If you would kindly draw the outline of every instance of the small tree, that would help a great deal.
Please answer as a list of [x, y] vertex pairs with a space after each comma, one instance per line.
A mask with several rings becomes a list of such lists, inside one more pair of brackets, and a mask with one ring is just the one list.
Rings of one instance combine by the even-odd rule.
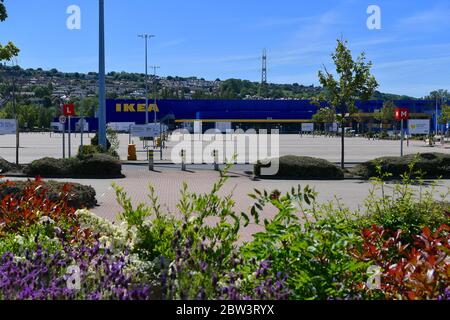
[[448, 124], [450, 121], [450, 106], [446, 104], [444, 105], [442, 105], [442, 113], [438, 120], [439, 122], [439, 124], [444, 125]]
[[118, 150], [120, 145], [120, 142], [118, 134], [115, 130], [110, 127], [108, 127], [107, 130], [107, 139], [110, 143], [110, 146], [109, 151], [113, 153], [117, 153]]
[[[19, 49], [11, 42], [8, 43], [8, 44], [4, 46], [0, 43], [0, 61], [4, 60], [8, 61], [19, 54]], [[0, 22], [1, 22], [5, 21], [8, 16], [7, 13], [6, 9], [3, 3], [4, 1], [5, 0], [0, 0]]]
[[[384, 124], [388, 124], [388, 123], [392, 124], [395, 119], [395, 109], [396, 107], [393, 101], [388, 101], [386, 102], [385, 102], [382, 108], [379, 113], [375, 114], [375, 118], [380, 121]], [[386, 132], [387, 130], [383, 128], [383, 131]]]
[[319, 71], [318, 75], [320, 82], [324, 88], [331, 107], [340, 112], [338, 119], [341, 125], [341, 167], [344, 168], [345, 164], [345, 159], [344, 155], [345, 147], [345, 123], [350, 116], [357, 111], [356, 102], [358, 99], [364, 101], [369, 99], [373, 94], [378, 85], [376, 79], [371, 75], [370, 70], [372, 66], [372, 62], [366, 62], [365, 53], [361, 53], [355, 62], [351, 53], [347, 46], [347, 42], [343, 40], [337, 40], [337, 47], [332, 56], [333, 61], [335, 65], [338, 79], [336, 79], [333, 74], [329, 73], [325, 66], [323, 71]]
[[332, 108], [327, 107], [323, 107], [318, 110], [316, 114], [313, 115], [312, 119], [314, 123], [321, 123], [325, 124], [325, 132], [327, 131], [326, 126], [326, 124], [330, 123], [334, 123], [336, 120], [336, 113], [334, 109]]

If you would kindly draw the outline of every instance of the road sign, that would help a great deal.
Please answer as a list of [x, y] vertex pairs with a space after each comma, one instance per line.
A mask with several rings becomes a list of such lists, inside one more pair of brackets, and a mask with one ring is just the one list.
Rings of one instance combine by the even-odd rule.
[[395, 119], [398, 121], [404, 120], [408, 120], [410, 117], [410, 113], [408, 108], [396, 108], [395, 111]]
[[63, 112], [64, 116], [68, 117], [73, 116], [75, 116], [75, 105], [73, 104], [65, 104], [63, 107]]
[[0, 119], [0, 135], [7, 134], [15, 134], [16, 132], [16, 120], [12, 119]]
[[301, 126], [301, 131], [304, 132], [313, 132], [314, 130], [314, 123], [302, 123]]
[[410, 135], [428, 135], [430, 132], [430, 120], [428, 119], [412, 119], [408, 121], [408, 130]]
[[159, 123], [155, 124], [141, 125], [134, 125], [130, 126], [131, 132], [131, 136], [136, 137], [140, 137], [153, 138], [159, 136], [161, 132], [160, 129], [161, 129]]
[[61, 124], [65, 124], [67, 120], [66, 116], [61, 116], [59, 117], [59, 121]]

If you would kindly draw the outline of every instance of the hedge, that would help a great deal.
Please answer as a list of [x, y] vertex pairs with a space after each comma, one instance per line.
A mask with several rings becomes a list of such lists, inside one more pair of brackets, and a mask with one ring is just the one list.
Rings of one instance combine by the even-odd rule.
[[6, 160], [1, 157], [0, 158], [0, 173], [4, 173], [10, 171], [12, 168], [13, 167], [11, 163], [10, 163]]
[[424, 153], [416, 155], [408, 155], [401, 157], [383, 157], [360, 164], [349, 170], [354, 175], [366, 179], [378, 176], [377, 165], [381, 165], [382, 172], [393, 174], [391, 178], [400, 178], [402, 174], [409, 171], [409, 165], [414, 162], [414, 171], [417, 172], [419, 170], [424, 173], [424, 178], [434, 179], [442, 177], [443, 178], [450, 178], [450, 155], [441, 153]]
[[271, 179], [316, 180], [339, 180], [344, 179], [344, 173], [340, 168], [327, 160], [309, 157], [287, 155], [279, 158], [279, 169], [277, 174], [270, 176], [262, 175], [261, 170], [262, 167], [268, 167], [268, 165], [263, 165], [259, 162], [254, 165], [254, 173], [256, 177]]
[[[40, 183], [44, 189], [47, 189], [46, 196], [49, 199], [55, 202], [61, 200], [61, 193], [66, 185], [70, 186], [68, 201], [68, 205], [76, 209], [94, 208], [97, 204], [95, 189], [90, 186], [83, 185], [75, 183], [64, 183], [51, 181]], [[28, 183], [27, 181], [17, 181], [7, 184], [6, 183], [0, 184], [0, 198], [3, 199], [7, 195], [16, 195], [20, 194]]]
[[24, 173], [32, 177], [39, 176], [49, 178], [76, 178], [80, 177], [101, 178], [115, 178], [122, 177], [121, 170], [121, 163], [118, 159], [106, 154], [93, 154], [85, 156], [81, 159], [77, 158], [63, 159], [45, 158], [34, 161], [24, 169]]

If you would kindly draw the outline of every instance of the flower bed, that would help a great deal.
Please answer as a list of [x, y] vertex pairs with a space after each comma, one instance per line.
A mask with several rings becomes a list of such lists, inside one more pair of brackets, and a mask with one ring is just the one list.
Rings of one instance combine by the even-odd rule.
[[[250, 196], [256, 202], [248, 213], [235, 213], [232, 194], [221, 198], [218, 194], [227, 178], [221, 178], [209, 193], [201, 195], [190, 193], [185, 185], [178, 206], [180, 219], [163, 210], [153, 189], [149, 189], [149, 203], [133, 207], [132, 201], [122, 189], [115, 185], [118, 201], [123, 209], [120, 215], [123, 224], [115, 225], [84, 210], [77, 211], [68, 204], [68, 189], [57, 201], [47, 198], [37, 182], [29, 182], [23, 196], [7, 195], [0, 201], [0, 299], [134, 299], [224, 299], [228, 300], [251, 299], [450, 299], [449, 276], [449, 245], [450, 241], [448, 205], [435, 200], [433, 190], [424, 191], [420, 198], [415, 197], [409, 183], [421, 183], [409, 177], [395, 185], [393, 195], [377, 197], [377, 188], [384, 195], [384, 182], [382, 174], [374, 183], [374, 191], [368, 199], [363, 212], [353, 212], [341, 204], [320, 204], [316, 202], [316, 194], [308, 187], [294, 189], [283, 195], [279, 192], [256, 191]], [[240, 231], [250, 223], [259, 224], [264, 230], [255, 234], [252, 241], [242, 244], [238, 241]], [[260, 212], [269, 204], [279, 211], [273, 219], [261, 221]]]

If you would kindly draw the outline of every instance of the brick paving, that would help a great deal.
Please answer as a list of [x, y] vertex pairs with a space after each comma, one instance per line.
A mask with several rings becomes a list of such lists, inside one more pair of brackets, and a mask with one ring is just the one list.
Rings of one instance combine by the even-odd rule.
[[[229, 179], [218, 194], [224, 196], [233, 193], [236, 212], [247, 211], [253, 204], [252, 199], [247, 195], [255, 189], [272, 191], [276, 189], [284, 193], [290, 191], [292, 187], [309, 185], [319, 193], [318, 202], [324, 202], [340, 200], [351, 209], [356, 210], [363, 205], [371, 187], [370, 183], [357, 180], [331, 181], [290, 181], [270, 180], [252, 181], [243, 171], [233, 170], [229, 174]], [[134, 205], [141, 203], [149, 203], [147, 196], [149, 183], [154, 186], [162, 207], [174, 214], [178, 212], [176, 206], [180, 197], [180, 192], [183, 182], [188, 183], [189, 191], [197, 193], [205, 193], [210, 191], [214, 182], [219, 179], [219, 173], [212, 170], [195, 170], [195, 172], [182, 172], [172, 168], [164, 168], [159, 172], [149, 172], [145, 166], [124, 166], [124, 172], [128, 178], [114, 181], [126, 191], [133, 200]], [[98, 195], [99, 206], [92, 211], [97, 214], [112, 221], [116, 221], [117, 215], [122, 210], [117, 202], [114, 190], [109, 186], [104, 193]], [[241, 232], [242, 241], [250, 240], [253, 233], [262, 229], [258, 226], [252, 224]], [[269, 206], [262, 213], [262, 219], [272, 217], [276, 212], [274, 207]], [[445, 191], [450, 185], [450, 180], [440, 182], [439, 191]], [[107, 187], [103, 185], [103, 190]]]

